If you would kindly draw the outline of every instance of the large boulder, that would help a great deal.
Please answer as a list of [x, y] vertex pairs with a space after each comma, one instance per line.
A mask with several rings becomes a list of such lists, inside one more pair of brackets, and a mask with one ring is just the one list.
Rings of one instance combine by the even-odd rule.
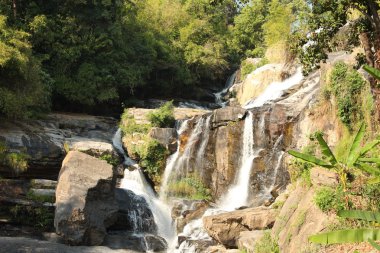
[[241, 232], [245, 231], [260, 230], [271, 228], [273, 225], [275, 220], [276, 214], [275, 210], [263, 207], [256, 208], [251, 208], [204, 217], [203, 220], [204, 227], [209, 235], [217, 241], [227, 247], [237, 247], [237, 243], [240, 236]]
[[245, 117], [246, 111], [246, 110], [240, 107], [224, 107], [226, 108], [221, 108], [214, 111], [212, 123], [213, 123], [213, 127], [217, 127], [223, 125], [227, 125], [229, 121], [230, 122], [236, 122], [240, 120]]
[[155, 128], [157, 127], [150, 129], [149, 136], [152, 138], [156, 140], [163, 145], [172, 153], [174, 153], [177, 149], [177, 134], [176, 129], [172, 128]]
[[80, 152], [74, 151], [70, 151], [63, 162], [56, 191], [56, 208], [54, 224], [56, 229], [56, 232], [62, 236], [66, 242], [72, 245], [101, 245], [106, 234], [106, 229], [116, 221], [118, 209], [118, 206], [114, 196], [115, 179], [112, 166], [105, 161], [101, 160]]

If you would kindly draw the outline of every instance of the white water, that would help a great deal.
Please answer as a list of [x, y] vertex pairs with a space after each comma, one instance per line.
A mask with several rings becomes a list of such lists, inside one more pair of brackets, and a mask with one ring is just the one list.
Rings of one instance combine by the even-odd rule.
[[250, 101], [245, 105], [244, 106], [245, 109], [251, 109], [257, 107], [259, 107], [270, 101], [276, 100], [277, 99], [281, 97], [284, 93], [284, 91], [300, 83], [303, 79], [302, 68], [299, 67], [294, 75], [287, 79], [282, 82], [274, 82], [269, 85], [260, 96], [255, 99]]
[[156, 223], [158, 228], [158, 234], [164, 238], [169, 244], [174, 241], [175, 237], [175, 231], [170, 213], [171, 213], [170, 207], [159, 199], [157, 197], [155, 193], [145, 179], [142, 171], [136, 162], [135, 162], [126, 155], [122, 147], [122, 142], [121, 138], [122, 136], [121, 131], [119, 128], [113, 139], [113, 144], [116, 149], [124, 156], [125, 160], [124, 165], [136, 167], [133, 171], [128, 170], [130, 169], [125, 169], [124, 173], [124, 177], [121, 182], [120, 188], [129, 190], [133, 192], [137, 195], [144, 197], [148, 204], [153, 214]]
[[237, 72], [236, 70], [229, 78], [228, 78], [225, 86], [224, 89], [219, 92], [215, 93], [214, 92], [215, 99], [215, 103], [221, 106], [221, 107], [225, 107], [227, 103], [223, 101], [223, 96], [225, 96], [229, 90], [234, 84], [236, 78]]
[[249, 111], [244, 124], [243, 140], [243, 144], [242, 165], [239, 171], [238, 177], [236, 183], [230, 188], [225, 196], [221, 199], [220, 204], [220, 209], [227, 211], [231, 211], [239, 207], [247, 205], [247, 203], [249, 192], [249, 185], [250, 175], [253, 163], [256, 156], [254, 153], [253, 122], [253, 114]]

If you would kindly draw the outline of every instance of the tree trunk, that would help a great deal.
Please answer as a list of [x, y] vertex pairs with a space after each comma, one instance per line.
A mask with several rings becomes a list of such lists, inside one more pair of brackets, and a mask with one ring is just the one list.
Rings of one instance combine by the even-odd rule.
[[367, 64], [373, 67], [374, 67], [374, 56], [372, 50], [372, 45], [371, 45], [369, 37], [367, 32], [363, 32], [359, 34], [359, 38], [365, 53], [366, 59]]
[[11, 0], [13, 1], [12, 4], [13, 14], [15, 20], [17, 16], [17, 0]]

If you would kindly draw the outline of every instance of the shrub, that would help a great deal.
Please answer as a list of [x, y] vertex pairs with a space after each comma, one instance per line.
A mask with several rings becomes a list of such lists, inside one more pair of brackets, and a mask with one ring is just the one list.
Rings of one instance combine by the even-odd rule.
[[28, 161], [29, 157], [28, 155], [21, 152], [19, 153], [10, 152], [7, 147], [5, 143], [1, 142], [0, 143], [0, 164], [9, 168], [17, 175], [22, 172], [26, 171], [28, 167]]
[[157, 127], [163, 128], [168, 127], [174, 127], [175, 122], [174, 111], [173, 101], [168, 101], [170, 102], [167, 102], [158, 109], [148, 114], [148, 118], [151, 123], [152, 126]]
[[332, 211], [336, 211], [337, 212], [341, 210], [344, 210], [345, 206], [344, 200], [344, 196], [343, 192], [339, 187], [335, 190], [331, 188], [327, 187], [323, 187], [318, 190], [315, 195], [314, 200], [315, 204], [324, 212]]
[[137, 151], [141, 159], [140, 164], [148, 174], [152, 180], [156, 183], [159, 181], [159, 177], [162, 173], [163, 169], [165, 168], [166, 160], [169, 154], [166, 148], [156, 140], [150, 139], [152, 140], [147, 141], [142, 148]]
[[170, 184], [168, 188], [168, 195], [178, 197], [185, 198], [193, 200], [211, 200], [211, 196], [210, 191], [203, 183], [199, 176], [195, 175], [188, 175], [188, 176], [176, 182]]
[[104, 154], [102, 155], [98, 158], [107, 162], [107, 163], [112, 165], [114, 166], [118, 166], [120, 163], [119, 159], [111, 154]]
[[279, 241], [274, 238], [272, 238], [271, 233], [268, 231], [267, 230], [264, 234], [264, 235], [260, 240], [256, 242], [254, 250], [255, 253], [278, 253], [280, 252], [278, 243], [276, 242]]
[[149, 131], [150, 127], [148, 124], [138, 124], [134, 118], [134, 116], [127, 110], [129, 109], [125, 109], [123, 114], [122, 114], [120, 126], [124, 134], [142, 133], [146, 133]]
[[34, 227], [46, 231], [51, 231], [54, 227], [54, 211], [49, 208], [44, 206], [37, 207], [17, 205], [10, 209], [11, 217], [14, 222]]
[[346, 64], [342, 62], [338, 62], [334, 67], [331, 74], [330, 80], [331, 90], [335, 97], [337, 102], [338, 110], [338, 116], [343, 123], [350, 129], [353, 129], [353, 124], [362, 118], [360, 95], [361, 94], [361, 90], [365, 85], [365, 81], [357, 71], [350, 67]]

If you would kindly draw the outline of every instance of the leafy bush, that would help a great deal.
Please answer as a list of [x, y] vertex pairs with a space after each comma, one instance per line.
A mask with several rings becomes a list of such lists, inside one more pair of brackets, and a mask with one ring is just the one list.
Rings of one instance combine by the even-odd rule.
[[314, 199], [315, 203], [323, 212], [344, 210], [345, 206], [344, 199], [344, 195], [341, 189], [339, 187], [335, 190], [331, 188], [327, 187], [323, 187], [318, 190], [315, 195]]
[[360, 96], [361, 90], [365, 85], [365, 81], [357, 71], [350, 67], [346, 64], [342, 62], [338, 62], [335, 66], [331, 74], [330, 83], [332, 92], [336, 98], [338, 107], [338, 115], [340, 119], [345, 125], [351, 129], [353, 128], [354, 123], [361, 119], [361, 105]]
[[195, 200], [211, 200], [211, 196], [210, 191], [203, 183], [201, 179], [196, 175], [188, 175], [187, 177], [183, 178], [176, 182], [170, 184], [168, 188], [168, 195], [171, 196], [179, 197], [184, 198]]
[[175, 122], [174, 111], [173, 101], [168, 101], [170, 102], [167, 102], [158, 109], [148, 114], [148, 118], [152, 125], [152, 126], [157, 127], [163, 128], [168, 127], [174, 127]]
[[163, 169], [165, 168], [166, 160], [169, 154], [166, 148], [156, 140], [151, 139], [138, 151], [141, 159], [140, 164], [148, 174], [155, 183], [159, 182], [159, 178], [162, 173]]
[[256, 242], [254, 250], [255, 253], [278, 253], [280, 252], [278, 243], [276, 242], [279, 241], [274, 238], [272, 238], [271, 233], [268, 231], [267, 230], [264, 234], [264, 235], [260, 240]]
[[107, 162], [107, 163], [112, 165], [114, 166], [118, 166], [120, 164], [119, 159], [111, 154], [104, 154], [102, 155], [98, 158]]
[[10, 152], [7, 147], [5, 143], [1, 142], [0, 143], [0, 164], [9, 168], [17, 175], [21, 173], [26, 171], [28, 167], [28, 161], [29, 157], [28, 155], [21, 152], [19, 153]]
[[138, 124], [134, 118], [134, 116], [127, 110], [129, 109], [125, 109], [123, 115], [122, 113], [120, 127], [122, 130], [124, 134], [143, 133], [148, 133], [150, 126], [147, 124]]
[[54, 227], [54, 211], [49, 208], [44, 206], [37, 207], [17, 205], [12, 207], [10, 211], [12, 220], [17, 223], [23, 224], [37, 228], [46, 231], [51, 231]]

